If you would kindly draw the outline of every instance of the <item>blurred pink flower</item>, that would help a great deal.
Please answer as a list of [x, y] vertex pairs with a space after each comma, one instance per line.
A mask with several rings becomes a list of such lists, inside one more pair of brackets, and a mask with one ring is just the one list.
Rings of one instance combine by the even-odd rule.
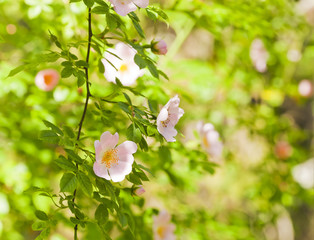
[[164, 210], [160, 212], [158, 216], [154, 216], [153, 219], [153, 226], [154, 240], [175, 240], [176, 238], [176, 236], [174, 234], [175, 226], [174, 224], [170, 222], [171, 218], [170, 214], [166, 211]]
[[35, 83], [39, 89], [46, 91], [50, 91], [58, 84], [60, 77], [59, 73], [56, 70], [52, 69], [48, 69], [38, 72], [35, 78]]
[[159, 40], [161, 41], [154, 42], [152, 43], [152, 47], [151, 49], [153, 53], [160, 55], [165, 55], [167, 52], [167, 45], [165, 41], [163, 40]]
[[171, 98], [168, 102], [161, 110], [157, 118], [157, 129], [162, 136], [169, 142], [175, 142], [174, 136], [176, 136], [177, 132], [175, 128], [174, 129], [175, 126], [183, 115], [184, 114], [184, 110], [180, 108], [179, 107], [180, 100], [177, 94], [175, 97]]
[[269, 57], [269, 55], [266, 49], [265, 49], [263, 41], [260, 39], [254, 39], [252, 43], [250, 49], [250, 57], [253, 64], [258, 72], [265, 72], [267, 69], [267, 61]]
[[136, 189], [134, 193], [135, 193], [135, 195], [139, 196], [145, 193], [146, 192], [142, 185], [139, 185], [137, 189]]
[[127, 14], [136, 10], [138, 8], [136, 7], [145, 8], [148, 6], [149, 2], [149, 0], [109, 0], [113, 5], [114, 6], [114, 10], [120, 15], [122, 16], [126, 16]]
[[93, 167], [95, 174], [98, 176], [114, 182], [119, 182], [124, 180], [125, 176], [129, 174], [132, 170], [132, 165], [134, 161], [133, 155], [137, 150], [137, 146], [134, 142], [130, 141], [126, 141], [116, 147], [120, 136], [116, 132], [113, 136], [108, 130], [101, 135], [100, 141], [96, 140], [94, 144], [95, 146], [96, 160]]
[[[130, 46], [124, 43], [120, 42], [121, 43], [117, 43], [114, 49], [112, 48], [108, 49], [106, 53], [105, 52], [105, 57], [102, 61], [104, 65], [105, 69], [104, 75], [107, 81], [116, 83], [116, 77], [121, 81], [122, 85], [127, 86], [134, 84], [137, 78], [143, 75], [144, 71], [140, 69], [134, 61], [134, 57], [136, 53], [136, 50]], [[109, 63], [110, 61], [114, 66], [114, 67]], [[117, 55], [118, 57], [114, 56], [113, 54]], [[108, 52], [114, 53], [112, 54]]]
[[301, 60], [302, 56], [302, 55], [299, 50], [295, 49], [290, 49], [287, 53], [287, 57], [289, 61], [293, 62], [297, 62]]
[[299, 83], [298, 88], [299, 94], [304, 97], [308, 97], [312, 96], [313, 92], [313, 83], [309, 80], [305, 80], [307, 79], [303, 80]]
[[218, 158], [220, 157], [222, 153], [223, 145], [219, 138], [219, 133], [215, 130], [213, 124], [209, 123], [204, 124], [203, 122], [199, 122], [197, 126], [198, 131], [200, 135], [201, 140], [201, 144], [204, 149], [210, 156], [214, 158]]
[[274, 151], [276, 156], [280, 159], [284, 160], [285, 159], [289, 158], [292, 154], [292, 148], [290, 144], [288, 142], [284, 141], [280, 141], [276, 143]]

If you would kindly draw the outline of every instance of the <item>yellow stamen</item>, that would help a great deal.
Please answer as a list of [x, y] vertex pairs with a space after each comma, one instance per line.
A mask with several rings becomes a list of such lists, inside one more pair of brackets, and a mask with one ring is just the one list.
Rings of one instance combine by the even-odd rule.
[[49, 74], [45, 75], [44, 76], [44, 81], [46, 85], [50, 85], [51, 84], [53, 80], [53, 76]]
[[128, 68], [127, 64], [122, 64], [120, 67], [120, 71], [123, 72], [127, 71], [128, 69]]
[[113, 165], [116, 165], [118, 162], [117, 149], [109, 149], [111, 150], [107, 150], [104, 154], [102, 158], [101, 163], [106, 165], [107, 168], [109, 168]]
[[162, 238], [166, 237], [165, 236], [166, 228], [165, 226], [159, 226], [157, 229], [157, 234]]
[[209, 143], [207, 138], [205, 135], [203, 138], [203, 143], [206, 148], [209, 148], [210, 147], [210, 143]]

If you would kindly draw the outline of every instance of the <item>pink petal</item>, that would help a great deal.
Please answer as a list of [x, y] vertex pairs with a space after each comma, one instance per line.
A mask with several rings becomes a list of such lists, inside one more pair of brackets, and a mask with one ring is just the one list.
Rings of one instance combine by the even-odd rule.
[[136, 10], [137, 8], [132, 2], [124, 5], [120, 4], [120, 3], [114, 6], [114, 10], [120, 15], [122, 16], [126, 16], [127, 14]]
[[159, 121], [163, 121], [167, 120], [168, 116], [168, 110], [164, 107], [163, 107], [160, 112], [157, 118], [157, 122]]
[[134, 158], [132, 154], [126, 154], [121, 156], [121, 154], [120, 156], [118, 151], [118, 153], [119, 161], [131, 164], [132, 165], [134, 161]]
[[113, 136], [108, 130], [101, 135], [100, 141], [102, 149], [106, 150], [108, 149], [112, 149], [117, 145], [119, 138], [118, 132], [117, 134], [116, 132]]
[[108, 175], [108, 170], [103, 163], [102, 165], [101, 163], [96, 161], [93, 166], [93, 169], [96, 175], [100, 177], [104, 178], [108, 180], [110, 180], [109, 173]]
[[177, 131], [172, 127], [171, 128], [170, 126], [165, 128], [163, 127], [159, 128], [157, 127], [158, 130], [163, 137], [164, 135], [164, 137], [167, 141], [168, 142], [174, 142], [176, 141], [173, 137], [177, 135]]
[[136, 6], [137, 4], [138, 7], [145, 8], [148, 6], [149, 2], [149, 0], [133, 0], [133, 4], [134, 2]]
[[52, 69], [47, 69], [45, 70], [39, 71], [35, 78], [35, 83], [39, 89], [46, 91], [50, 91], [58, 84], [60, 77], [59, 73], [56, 70]]
[[117, 165], [112, 166], [109, 170], [109, 174], [113, 182], [119, 182], [124, 180], [125, 176], [129, 174], [132, 170], [132, 165], [128, 163], [119, 161]]
[[137, 51], [132, 47], [129, 45], [122, 42], [120, 42], [116, 44], [115, 48], [117, 53], [120, 58], [128, 62], [129, 60], [133, 61], [135, 55]]
[[137, 150], [137, 145], [132, 141], [125, 141], [116, 148], [118, 151], [118, 155], [121, 156], [135, 153]]
[[101, 159], [101, 149], [102, 151], [101, 145], [99, 140], [96, 140], [94, 143], [95, 148], [96, 160], [96, 161], [100, 161]]

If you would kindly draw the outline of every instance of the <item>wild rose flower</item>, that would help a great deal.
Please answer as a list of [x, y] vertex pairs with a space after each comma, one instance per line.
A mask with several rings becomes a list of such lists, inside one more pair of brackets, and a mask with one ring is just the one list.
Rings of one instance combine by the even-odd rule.
[[169, 142], [175, 142], [174, 136], [178, 135], [177, 134], [177, 130], [173, 127], [178, 123], [179, 119], [183, 116], [184, 112], [184, 110], [180, 108], [179, 107], [180, 100], [177, 94], [175, 97], [171, 98], [168, 102], [161, 110], [157, 118], [157, 129], [162, 136]]
[[38, 72], [35, 78], [35, 83], [39, 89], [46, 91], [50, 91], [58, 84], [60, 77], [59, 73], [56, 70], [52, 69], [48, 69]]
[[160, 55], [165, 55], [167, 52], [167, 45], [165, 41], [163, 40], [159, 40], [161, 41], [153, 42], [152, 45], [151, 49], [153, 53]]
[[149, 0], [109, 0], [112, 4], [114, 6], [114, 10], [120, 15], [122, 16], [126, 16], [127, 14], [136, 10], [138, 8], [136, 7], [145, 8], [148, 6], [149, 2]]
[[135, 195], [139, 196], [145, 193], [146, 192], [142, 185], [139, 185], [137, 189], [134, 191]]
[[298, 86], [298, 91], [301, 96], [306, 97], [311, 97], [313, 93], [313, 85], [311, 81], [305, 79], [301, 81]]
[[267, 69], [267, 61], [269, 57], [269, 55], [266, 49], [265, 49], [263, 41], [260, 39], [256, 39], [252, 42], [250, 50], [250, 57], [253, 64], [258, 72], [265, 72]]
[[164, 210], [160, 212], [158, 216], [154, 216], [153, 219], [153, 226], [154, 240], [175, 240], [176, 238], [175, 234], [174, 236], [175, 225], [170, 222], [171, 218], [170, 214]]
[[290, 157], [292, 153], [292, 149], [290, 144], [288, 142], [284, 141], [280, 141], [276, 143], [274, 151], [275, 154], [278, 158], [283, 160], [288, 158]]
[[292, 169], [292, 173], [294, 180], [300, 184], [303, 188], [308, 189], [312, 189], [314, 186], [314, 158], [312, 158], [303, 163], [297, 165]]
[[100, 140], [96, 140], [94, 144], [95, 146], [96, 160], [93, 167], [95, 174], [98, 176], [114, 182], [119, 182], [124, 180], [125, 176], [129, 174], [132, 170], [132, 165], [134, 161], [133, 155], [137, 150], [137, 146], [134, 142], [130, 141], [126, 141], [116, 147], [119, 139], [118, 133], [115, 133], [113, 136], [108, 130], [101, 135]]
[[219, 133], [215, 130], [213, 125], [210, 123], [203, 124], [203, 122], [199, 122], [197, 128], [200, 135], [201, 140], [201, 144], [204, 149], [210, 156], [214, 158], [218, 158], [220, 157], [222, 153], [223, 145], [219, 138]]
[[[116, 78], [118, 78], [122, 84], [122, 85], [127, 86], [134, 84], [137, 78], [143, 75], [144, 71], [140, 69], [134, 61], [134, 57], [136, 53], [136, 50], [130, 46], [124, 43], [120, 42], [121, 43], [116, 44], [115, 48], [108, 49], [108, 52], [105, 53], [105, 59], [102, 59], [105, 69], [104, 75], [107, 81], [116, 83]], [[121, 58], [120, 59], [110, 53], [111, 52]], [[114, 66], [114, 67], [109, 63], [110, 61]]]

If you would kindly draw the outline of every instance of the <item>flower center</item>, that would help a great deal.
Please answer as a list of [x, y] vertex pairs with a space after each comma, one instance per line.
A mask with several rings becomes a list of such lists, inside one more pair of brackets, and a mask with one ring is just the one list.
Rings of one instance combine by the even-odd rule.
[[50, 85], [53, 81], [53, 76], [49, 74], [45, 75], [44, 76], [44, 81], [46, 85]]
[[168, 114], [168, 118], [164, 121], [161, 121], [161, 124], [164, 126], [162, 127], [167, 127], [167, 126], [170, 121], [170, 115], [172, 114]]
[[128, 68], [127, 64], [122, 64], [120, 67], [120, 71], [123, 72], [127, 71], [128, 69]]
[[166, 237], [165, 236], [166, 231], [166, 227], [165, 226], [161, 226], [157, 228], [157, 234], [162, 238]]
[[117, 149], [109, 149], [111, 150], [107, 150], [104, 154], [101, 161], [102, 164], [105, 164], [106, 167], [109, 168], [113, 165], [116, 165], [117, 164], [119, 159], [117, 155]]
[[203, 137], [203, 143], [206, 148], [209, 148], [210, 147], [210, 143], [209, 143], [207, 138], [206, 135]]

